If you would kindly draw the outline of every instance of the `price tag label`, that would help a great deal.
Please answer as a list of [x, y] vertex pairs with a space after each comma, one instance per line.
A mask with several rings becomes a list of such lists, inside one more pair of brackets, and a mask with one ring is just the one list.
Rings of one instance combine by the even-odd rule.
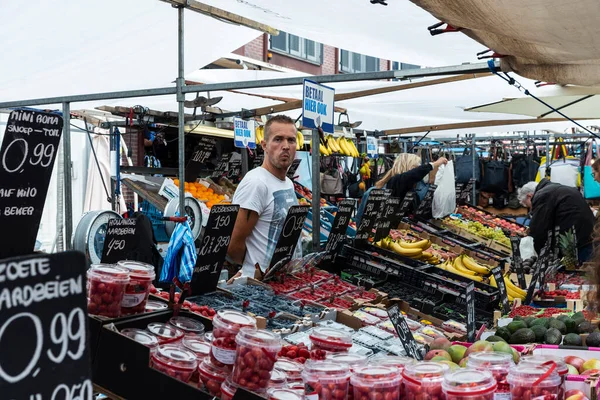
[[55, 159], [60, 141], [63, 125], [63, 119], [59, 114], [17, 109], [10, 113], [0, 151], [0, 221], [4, 227], [0, 252], [0, 257], [5, 257], [30, 254], [33, 252]]
[[357, 231], [355, 239], [355, 246], [358, 248], [364, 248], [368, 244], [368, 240], [373, 234], [373, 229], [379, 216], [383, 210], [384, 203], [389, 196], [385, 190], [381, 189], [374, 189], [369, 194], [363, 215], [357, 228]]
[[428, 189], [423, 199], [420, 203], [416, 213], [417, 216], [424, 219], [432, 219], [432, 206], [435, 190], [437, 189], [437, 185], [431, 184]]
[[503, 311], [506, 315], [510, 312], [510, 308], [507, 291], [505, 283], [503, 276], [504, 263], [501, 263], [501, 266], [498, 266], [491, 271], [498, 287]]
[[135, 251], [137, 246], [136, 233], [136, 229], [137, 219], [123, 219], [113, 218], [108, 221], [108, 226], [104, 242], [104, 245], [101, 260], [102, 263], [114, 264], [122, 260], [132, 259], [131, 255], [133, 251]]
[[346, 233], [353, 212], [355, 208], [355, 201], [351, 199], [343, 199], [338, 205], [338, 210], [335, 216], [332, 228], [329, 234], [325, 249], [326, 254], [323, 260], [331, 260], [335, 258], [340, 246], [346, 238]]
[[87, 326], [86, 274], [87, 264], [84, 254], [77, 252], [68, 252], [42, 256], [28, 256], [0, 260], [0, 341], [2, 350], [0, 354], [0, 391], [2, 399], [62, 399], [92, 400], [93, 390], [91, 376]]
[[302, 160], [300, 159], [294, 159], [287, 172], [287, 177], [293, 180], [296, 175], [297, 170]]
[[195, 182], [197, 179], [201, 170], [201, 166], [209, 160], [215, 148], [216, 140], [212, 138], [202, 136], [199, 141], [198, 144], [194, 150], [190, 159], [185, 168], [185, 182]]
[[523, 288], [527, 287], [526, 282], [525, 275], [523, 270], [522, 259], [520, 253], [520, 244], [521, 238], [518, 236], [511, 236], [510, 238], [512, 253], [512, 257], [511, 261], [512, 261], [513, 268], [517, 275], [518, 283], [519, 287]]
[[390, 231], [392, 227], [398, 227], [398, 221], [396, 217], [398, 215], [398, 211], [400, 207], [400, 199], [395, 197], [390, 197], [386, 199], [383, 213], [381, 215], [376, 224], [376, 231], [374, 239], [376, 242], [388, 236]]
[[211, 177], [218, 178], [226, 175], [228, 167], [228, 163], [231, 156], [231, 154], [223, 154], [220, 160], [212, 174]]
[[418, 346], [418, 345], [413, 336], [404, 317], [400, 311], [398, 305], [394, 304], [386, 310], [392, 323], [405, 350], [406, 354], [410, 357], [419, 361], [423, 360], [423, 355]]
[[230, 242], [232, 233], [239, 210], [239, 205], [214, 205], [211, 209], [209, 216], [200, 245], [196, 264], [193, 271], [191, 286], [193, 295], [208, 293], [216, 290], [217, 285]]
[[470, 282], [465, 289], [465, 298], [467, 310], [467, 340], [471, 343], [475, 342], [476, 336], [475, 308], [475, 286], [474, 282]]
[[284, 224], [275, 248], [274, 253], [269, 265], [267, 272], [265, 273], [264, 280], [271, 278], [277, 271], [282, 269], [292, 258], [300, 237], [306, 218], [311, 206], [301, 206], [297, 205], [289, 208]]

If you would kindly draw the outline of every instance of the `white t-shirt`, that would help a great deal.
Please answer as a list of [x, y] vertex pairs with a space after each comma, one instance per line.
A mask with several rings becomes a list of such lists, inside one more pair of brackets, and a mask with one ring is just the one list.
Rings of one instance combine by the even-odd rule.
[[[246, 240], [246, 246], [247, 250], [242, 268], [242, 276], [254, 277], [256, 262], [260, 265], [263, 272], [268, 268], [290, 206], [298, 205], [292, 181], [287, 177], [283, 182], [261, 166], [248, 172], [237, 187], [232, 202], [234, 204], [239, 204], [241, 208], [256, 211], [259, 216], [256, 226]], [[295, 258], [301, 257], [301, 250], [298, 245], [295, 252]]]

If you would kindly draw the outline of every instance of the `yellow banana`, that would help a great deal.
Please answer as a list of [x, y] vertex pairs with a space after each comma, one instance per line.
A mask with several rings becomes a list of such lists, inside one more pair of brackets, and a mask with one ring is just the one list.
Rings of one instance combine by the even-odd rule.
[[510, 279], [505, 276], [504, 277], [505, 285], [513, 291], [523, 297], [523, 298], [526, 297], [527, 292], [524, 290], [515, 285]]
[[264, 141], [264, 127], [262, 126], [258, 126], [256, 129], [256, 143], [259, 144], [260, 144], [263, 139]]
[[[514, 298], [519, 298], [524, 299], [525, 297], [515, 292], [509, 287], [508, 287], [505, 282], [506, 292], [507, 290], [507, 295], [510, 301], [514, 301]], [[490, 278], [490, 285], [496, 288], [498, 288], [497, 283], [493, 275], [491, 275]]]
[[359, 156], [358, 151], [354, 143], [351, 139], [347, 139], [347, 142], [351, 152], [351, 154], [353, 157], [357, 157]]
[[319, 149], [321, 154], [325, 156], [327, 156], [329, 155], [329, 151], [328, 150], [323, 144], [319, 144]]
[[426, 250], [427, 249], [431, 246], [431, 242], [426, 239], [424, 239], [417, 242], [408, 242], [400, 241], [399, 243], [402, 247], [409, 248], [418, 248], [422, 250]]
[[339, 139], [340, 139], [338, 143], [342, 152], [342, 154], [346, 155], [350, 155], [350, 150], [348, 149], [346, 141], [345, 142], [344, 138], [340, 137]]
[[393, 242], [390, 245], [390, 249], [394, 251], [396, 253], [403, 256], [410, 257], [418, 257], [422, 255], [422, 250], [419, 248], [415, 248], [407, 249], [409, 248], [404, 248], [397, 243]]
[[305, 143], [304, 138], [304, 136], [301, 131], [298, 130], [297, 133], [297, 146], [299, 149], [303, 149]]
[[423, 251], [422, 253], [422, 257], [426, 259], [430, 259], [433, 258], [433, 254], [428, 252]]
[[376, 242], [375, 243], [376, 246], [382, 248], [384, 247], [383, 242], [381, 239], [380, 241]]
[[479, 264], [472, 258], [466, 255], [462, 255], [462, 263], [465, 268], [474, 272], [479, 273], [477, 274], [487, 275], [491, 272], [490, 271], [489, 269]]
[[482, 282], [483, 279], [481, 277], [473, 275], [470, 275], [458, 270], [452, 265], [448, 264], [450, 265], [447, 265], [446, 270], [453, 273], [475, 281]]
[[469, 275], [474, 276], [476, 275], [476, 273], [464, 267], [463, 263], [462, 262], [462, 257], [460, 256], [454, 260], [453, 267], [459, 271]]

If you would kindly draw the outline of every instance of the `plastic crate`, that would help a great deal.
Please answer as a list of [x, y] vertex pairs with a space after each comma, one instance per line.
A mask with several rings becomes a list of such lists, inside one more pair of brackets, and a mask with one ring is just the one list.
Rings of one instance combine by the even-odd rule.
[[165, 225], [165, 221], [162, 220], [163, 216], [163, 212], [150, 203], [144, 199], [139, 205], [140, 210], [150, 219], [155, 237], [158, 242], [169, 242], [170, 239], [166, 232]]

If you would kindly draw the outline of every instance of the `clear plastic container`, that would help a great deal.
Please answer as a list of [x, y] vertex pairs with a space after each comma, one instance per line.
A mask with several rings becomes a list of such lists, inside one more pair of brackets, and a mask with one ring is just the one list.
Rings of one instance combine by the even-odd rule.
[[404, 388], [404, 394], [403, 399], [410, 400], [438, 400], [444, 398], [442, 391], [442, 385], [445, 375], [449, 369], [449, 365], [433, 362], [420, 362], [412, 365], [407, 365], [402, 373]]
[[401, 375], [397, 368], [393, 366], [375, 365], [370, 365], [355, 368], [352, 376], [350, 382], [353, 387], [353, 398], [356, 400], [374, 400], [378, 399], [393, 400], [399, 400], [400, 396], [400, 389]]
[[87, 287], [88, 313], [94, 315], [99, 315], [111, 318], [116, 318], [121, 316], [121, 304], [125, 290], [130, 281], [129, 270], [112, 265], [104, 264], [94, 264], [87, 270]]
[[301, 374], [304, 368], [303, 364], [295, 361], [283, 358], [279, 358], [274, 365], [274, 369], [281, 371], [285, 373], [288, 384], [295, 382], [302, 382], [302, 378]]
[[155, 270], [153, 265], [134, 261], [119, 261], [116, 265], [129, 271], [130, 281], [126, 286], [124, 295], [121, 304], [121, 312], [126, 315], [129, 314], [143, 313], [145, 310], [152, 283], [155, 278]]
[[206, 357], [199, 365], [197, 370], [199, 377], [199, 387], [203, 388], [207, 392], [212, 395], [217, 397], [221, 396], [222, 386], [223, 383], [229, 374], [229, 369], [220, 366], [214, 365], [211, 361], [210, 357]]
[[282, 388], [272, 389], [268, 390], [267, 395], [267, 400], [303, 400], [304, 398], [302, 395], [297, 393], [296, 391]]
[[221, 388], [221, 395], [220, 399], [223, 400], [233, 400], [233, 396], [234, 396], [237, 390], [238, 386], [234, 383], [232, 382], [231, 377], [229, 377], [222, 383]]
[[460, 370], [446, 374], [443, 383], [442, 388], [447, 400], [494, 400], [494, 396], [497, 386], [496, 381], [490, 371], [481, 371], [473, 369], [460, 369]]
[[430, 326], [424, 326], [417, 332], [423, 335], [425, 335], [434, 339], [439, 338], [445, 338], [446, 336], [440, 331]]
[[490, 371], [495, 378], [497, 385], [496, 393], [500, 395], [495, 397], [500, 400], [502, 397], [500, 394], [504, 394], [504, 398], [510, 397], [510, 386], [507, 381], [509, 370], [515, 365], [511, 354], [496, 352], [477, 352], [469, 355], [467, 362], [467, 368], [483, 371]]
[[191, 318], [182, 316], [175, 317], [171, 317], [168, 324], [172, 325], [185, 332], [186, 335], [192, 334], [195, 335], [203, 335], [205, 330], [204, 326], [201, 322]]
[[236, 336], [240, 330], [245, 327], [252, 328], [256, 328], [256, 322], [255, 318], [240, 312], [232, 310], [219, 310], [213, 319], [213, 338], [211, 342], [211, 356], [213, 364], [224, 366], [231, 366], [234, 364], [236, 355], [236, 344], [235, 340]]
[[285, 372], [275, 369], [271, 372], [271, 377], [268, 384], [267, 388], [270, 389], [286, 388], [287, 386], [287, 377], [285, 373]]
[[568, 367], [566, 363], [563, 358], [547, 355], [532, 355], [530, 356], [526, 356], [521, 358], [519, 364], [520, 365], [541, 366], [539, 367], [547, 368], [553, 361], [556, 365], [555, 370], [561, 379], [560, 389], [559, 394], [559, 399], [563, 399], [566, 389], [566, 380], [568, 373]]
[[409, 357], [401, 356], [396, 356], [387, 355], [383, 356], [376, 356], [370, 359], [370, 363], [377, 365], [392, 366], [396, 367], [401, 374], [403, 372], [406, 366], [415, 364], [415, 359]]
[[145, 308], [146, 312], [150, 312], [162, 310], [169, 308], [167, 304], [163, 302], [154, 300], [149, 300], [146, 302], [146, 306]]
[[352, 347], [352, 336], [348, 333], [338, 330], [326, 327], [315, 327], [309, 337], [312, 344], [311, 350], [322, 350], [330, 352], [337, 352], [348, 351], [348, 349]]
[[121, 334], [130, 338], [137, 342], [142, 344], [154, 350], [159, 344], [158, 338], [154, 335], [145, 330], [134, 328], [128, 328], [121, 330]]
[[165, 345], [160, 345], [151, 355], [151, 360], [150, 364], [153, 368], [179, 380], [188, 383], [191, 378], [198, 365], [196, 355], [180, 346], [171, 344], [167, 344]]
[[363, 326], [374, 326], [380, 323], [382, 321], [378, 317], [366, 312], [362, 310], [356, 310], [352, 315], [356, 318], [357, 318], [361, 320], [363, 324]]
[[[326, 361], [334, 363], [339, 363], [347, 365], [349, 368], [351, 373], [353, 373], [355, 369], [367, 365], [368, 361], [368, 357], [365, 355], [353, 353], [331, 353], [326, 355]], [[348, 400], [352, 400], [354, 397], [354, 392], [351, 381], [348, 390]]]
[[308, 360], [305, 365], [302, 375], [305, 386], [305, 398], [308, 400], [347, 400], [349, 382], [351, 374], [347, 365], [341, 364], [337, 364], [327, 361], [318, 361]]
[[169, 324], [154, 322], [147, 325], [147, 330], [153, 334], [158, 338], [159, 344], [163, 344], [174, 343], [180, 341], [184, 337], [185, 333], [181, 330]]
[[529, 364], [520, 364], [509, 371], [508, 379], [511, 389], [512, 400], [540, 400], [560, 399], [561, 387], [561, 379], [556, 371], [555, 364], [540, 366], [536, 366]]
[[188, 350], [194, 352], [197, 356], [199, 360], [202, 360], [210, 354], [210, 343], [206, 342], [203, 336], [187, 335], [182, 340], [182, 346]]
[[385, 320], [389, 318], [389, 317], [386, 310], [375, 307], [366, 307], [361, 309], [361, 310], [366, 312], [377, 317], [381, 320]]
[[282, 345], [280, 335], [269, 331], [250, 328], [242, 328], [237, 335], [236, 339], [237, 347], [235, 362], [232, 375], [232, 381], [239, 386], [258, 393], [264, 393], [268, 385], [274, 365], [277, 359], [277, 354], [281, 349]]

